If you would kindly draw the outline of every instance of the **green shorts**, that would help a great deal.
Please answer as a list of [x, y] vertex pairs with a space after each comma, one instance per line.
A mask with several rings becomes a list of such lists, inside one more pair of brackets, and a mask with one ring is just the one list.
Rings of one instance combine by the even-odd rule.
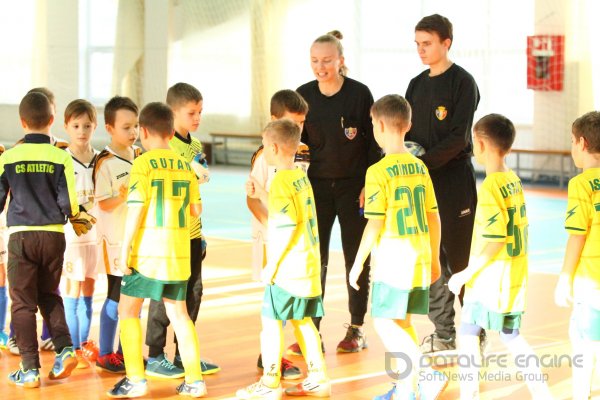
[[186, 300], [187, 287], [188, 281], [167, 282], [148, 278], [143, 275], [134, 269], [130, 275], [124, 275], [121, 284], [121, 293], [131, 297], [140, 298], [149, 298], [156, 301], [160, 301], [165, 298], [177, 301]]
[[414, 288], [410, 290], [402, 290], [382, 282], [374, 282], [372, 286], [371, 309], [371, 316], [376, 318], [397, 319], [406, 319], [406, 314], [419, 314], [424, 315], [428, 314], [429, 308], [429, 288]]
[[523, 312], [499, 313], [491, 311], [480, 303], [465, 302], [462, 307], [461, 322], [476, 325], [486, 330], [491, 330], [500, 332], [504, 329], [520, 329]]
[[592, 307], [588, 304], [580, 303], [574, 303], [570, 324], [570, 337], [577, 338], [583, 340], [600, 341], [600, 310]]
[[321, 296], [306, 298], [294, 296], [277, 285], [266, 285], [263, 301], [263, 305], [261, 315], [272, 319], [285, 321], [286, 320], [302, 320], [307, 317], [324, 317], [324, 311]]

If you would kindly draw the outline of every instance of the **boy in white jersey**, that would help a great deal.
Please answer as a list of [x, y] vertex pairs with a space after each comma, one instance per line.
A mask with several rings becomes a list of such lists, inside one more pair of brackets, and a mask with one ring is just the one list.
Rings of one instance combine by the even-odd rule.
[[[252, 214], [252, 236], [253, 240], [252, 259], [252, 278], [259, 281], [262, 270], [267, 263], [266, 256], [268, 204], [261, 199], [247, 196], [247, 205]], [[288, 118], [296, 122], [302, 130], [308, 109], [308, 103], [295, 91], [286, 89], [277, 92], [271, 97], [270, 109], [272, 121], [284, 118]], [[273, 178], [276, 172], [276, 167], [268, 165], [263, 153], [264, 148], [262, 144], [253, 155], [251, 163], [251, 177], [268, 192]], [[301, 377], [301, 371], [289, 359], [281, 358], [281, 373], [282, 379], [296, 380]], [[306, 173], [309, 163], [308, 147], [301, 142], [295, 156], [295, 165]], [[259, 354], [257, 365], [259, 370], [263, 370], [262, 358]]]
[[[375, 139], [385, 153], [385, 157], [367, 169], [365, 188], [365, 216], [368, 220], [349, 278], [350, 285], [357, 290], [364, 263], [373, 248], [376, 250], [372, 272], [373, 283], [371, 309], [375, 328], [388, 352], [407, 354], [415, 367], [419, 365], [421, 355], [417, 342], [417, 336], [411, 321], [411, 314], [427, 314], [429, 303], [429, 285], [440, 277], [439, 247], [440, 243], [440, 224], [435, 195], [428, 171], [424, 163], [408, 152], [404, 144], [404, 138], [411, 125], [411, 109], [409, 103], [400, 95], [387, 95], [375, 102], [371, 109], [371, 115]], [[412, 367], [404, 377], [398, 376], [391, 391], [375, 398], [380, 400], [403, 399], [416, 399], [418, 370]], [[441, 373], [437, 373], [437, 380], [443, 385], [436, 390], [435, 397], [445, 387], [446, 381]], [[423, 387], [419, 399], [434, 399], [426, 395]], [[403, 362], [396, 357], [398, 375]]]
[[106, 273], [108, 284], [107, 298], [101, 310], [100, 321], [99, 354], [96, 361], [97, 368], [114, 373], [125, 373], [122, 351], [114, 352], [114, 342], [118, 321], [118, 306], [122, 274], [116, 264], [119, 257], [127, 211], [126, 203], [130, 171], [134, 159], [141, 153], [141, 149], [132, 144], [138, 139], [138, 108], [132, 100], [126, 97], [115, 96], [106, 103], [104, 112], [106, 128], [111, 138], [109, 145], [98, 155], [94, 169], [95, 200], [97, 204], [97, 235], [99, 243], [99, 257]]
[[331, 387], [321, 349], [321, 340], [311, 318], [323, 316], [320, 277], [321, 269], [317, 221], [312, 188], [306, 174], [294, 165], [294, 157], [300, 142], [300, 128], [294, 121], [287, 118], [270, 122], [263, 132], [264, 153], [268, 164], [278, 168], [268, 192], [251, 177], [246, 186], [247, 196], [261, 198], [268, 203], [268, 227], [269, 235], [267, 264], [262, 270], [261, 281], [266, 284], [262, 310], [261, 350], [265, 367], [261, 380], [236, 392], [238, 399], [281, 399], [283, 392], [281, 385], [281, 361], [283, 350], [283, 340], [282, 321], [290, 320], [308, 366], [308, 376], [303, 382], [285, 390], [286, 394], [292, 396], [304, 396], [327, 397], [331, 396]]
[[461, 399], [479, 399], [479, 367], [481, 363], [479, 336], [481, 329], [499, 331], [501, 340], [508, 348], [515, 360], [529, 360], [517, 364], [531, 392], [534, 399], [552, 399], [551, 394], [540, 370], [535, 354], [526, 341], [519, 333], [525, 306], [528, 272], [527, 255], [528, 223], [522, 185], [519, 177], [506, 166], [505, 157], [509, 152], [514, 141], [515, 129], [511, 121], [500, 114], [490, 114], [478, 120], [473, 129], [474, 154], [476, 161], [485, 166], [486, 176], [479, 190], [469, 265], [462, 271], [453, 275], [449, 281], [449, 289], [457, 295], [465, 284], [465, 291], [459, 336], [459, 352], [462, 358], [471, 362], [461, 364], [461, 376], [460, 387]]
[[572, 302], [573, 310], [570, 325], [570, 337], [573, 349], [573, 356], [581, 357], [583, 361], [581, 365], [573, 365], [573, 399], [577, 400], [588, 399], [591, 395], [594, 372], [594, 364], [600, 362], [600, 264], [598, 260], [600, 256], [600, 112], [594, 110], [576, 119], [572, 125], [571, 150], [575, 166], [584, 169], [582, 173], [570, 180], [568, 190], [568, 202], [565, 223], [565, 228], [569, 234], [563, 268], [555, 292], [555, 301], [559, 306], [566, 307]]
[[[92, 300], [97, 272], [97, 245], [96, 231], [93, 227], [87, 234], [78, 236], [70, 229], [65, 230], [65, 238], [67, 245], [64, 257], [63, 274], [66, 278], [66, 291], [63, 298], [66, 319], [76, 354], [78, 363], [77, 368], [86, 368], [90, 366], [89, 361], [94, 361], [98, 350], [95, 344], [88, 339], [91, 324], [92, 308]], [[93, 105], [84, 99], [77, 99], [67, 105], [64, 115], [64, 127], [70, 139], [70, 144], [66, 151], [72, 156], [75, 174], [75, 187], [79, 206], [81, 210], [95, 214], [95, 210], [91, 210], [94, 203], [93, 169], [96, 158], [99, 152], [91, 147], [90, 143], [92, 135], [97, 125], [96, 111]]]

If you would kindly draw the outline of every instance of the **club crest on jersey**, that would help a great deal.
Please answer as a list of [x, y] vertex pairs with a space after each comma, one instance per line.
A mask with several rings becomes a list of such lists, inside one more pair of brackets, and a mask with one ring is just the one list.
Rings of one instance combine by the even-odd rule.
[[344, 128], [344, 132], [346, 137], [350, 140], [353, 140], [356, 136], [358, 131], [357, 128], [353, 127], [347, 127], [349, 128]]
[[435, 111], [435, 116], [436, 114], [437, 119], [441, 121], [445, 119], [447, 115], [447, 109], [443, 106], [438, 106]]

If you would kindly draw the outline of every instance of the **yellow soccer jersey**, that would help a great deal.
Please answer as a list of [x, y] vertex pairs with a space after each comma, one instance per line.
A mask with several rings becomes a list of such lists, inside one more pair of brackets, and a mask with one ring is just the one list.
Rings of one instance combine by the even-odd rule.
[[428, 171], [424, 163], [409, 153], [387, 155], [367, 170], [365, 188], [365, 217], [371, 219], [384, 219], [384, 226], [378, 238], [374, 251], [373, 282], [382, 282], [402, 290], [429, 287], [431, 279], [431, 247], [426, 213], [437, 212], [437, 204], [434, 191]]
[[[321, 295], [320, 273], [321, 269], [317, 222], [313, 191], [305, 172], [300, 169], [276, 171], [270, 187], [268, 210], [268, 230], [267, 259], [269, 264], [274, 263], [276, 267], [276, 271], [273, 282], [296, 297], [315, 297]], [[294, 229], [293, 236], [289, 242], [282, 238], [288, 235], [281, 235], [282, 230]], [[283, 256], [276, 260], [276, 255], [284, 248]]]
[[465, 301], [482, 303], [488, 310], [498, 313], [524, 312], [525, 308], [528, 271], [527, 247], [528, 243], [528, 222], [524, 196], [520, 179], [513, 171], [490, 173], [484, 180], [478, 193], [478, 198], [471, 249], [471, 258], [479, 254], [488, 242], [501, 242], [506, 244], [498, 253], [494, 259], [477, 273], [473, 277], [465, 286]]
[[595, 309], [600, 309], [600, 175], [600, 168], [590, 168], [570, 180], [568, 188], [568, 202], [565, 223], [565, 228], [569, 234], [578, 235], [586, 235], [586, 241], [578, 264], [576, 268], [573, 286], [573, 293], [576, 301], [592, 305]]
[[[188, 163], [192, 161], [196, 154], [202, 153], [203, 149], [201, 142], [190, 134], [189, 133], [187, 138], [182, 136], [177, 132], [174, 137], [170, 140], [169, 145], [172, 150], [183, 157]], [[201, 221], [199, 217], [193, 217], [191, 220], [190, 232], [191, 234], [190, 239], [201, 238]]]
[[128, 198], [127, 202], [129, 207], [142, 205], [143, 209], [140, 226], [134, 237], [129, 266], [149, 278], [167, 282], [184, 281], [190, 277], [190, 227], [191, 223], [190, 204], [199, 204], [199, 191], [196, 177], [188, 162], [171, 150], [157, 149], [143, 154], [134, 161], [131, 172]]

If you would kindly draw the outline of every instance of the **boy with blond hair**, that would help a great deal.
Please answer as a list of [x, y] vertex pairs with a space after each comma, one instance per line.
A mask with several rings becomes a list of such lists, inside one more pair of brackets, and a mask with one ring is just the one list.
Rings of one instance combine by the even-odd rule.
[[[260, 281], [260, 274], [266, 263], [267, 224], [268, 216], [267, 210], [268, 204], [260, 199], [247, 196], [247, 205], [252, 214], [252, 236], [253, 240], [252, 259], [252, 278]], [[271, 98], [270, 109], [272, 121], [287, 117], [297, 123], [302, 131], [308, 109], [308, 105], [301, 95], [292, 90], [286, 89], [276, 92]], [[268, 191], [272, 180], [276, 172], [276, 167], [268, 165], [263, 153], [264, 148], [262, 144], [252, 156], [250, 176]], [[301, 377], [301, 371], [288, 359], [282, 357], [281, 366], [281, 373], [282, 379], [296, 380]], [[301, 142], [295, 156], [295, 165], [307, 172], [310, 157], [308, 147]], [[258, 370], [263, 370], [262, 358], [259, 354], [257, 364]]]
[[268, 164], [276, 167], [277, 171], [272, 181], [269, 192], [251, 177], [246, 186], [248, 196], [261, 199], [268, 204], [268, 221], [269, 241], [267, 245], [267, 265], [262, 269], [261, 280], [266, 284], [262, 312], [261, 350], [265, 368], [262, 378], [256, 383], [237, 391], [237, 397], [241, 399], [281, 399], [283, 392], [280, 382], [283, 347], [282, 321], [290, 320], [308, 366], [308, 377], [301, 383], [285, 390], [286, 395], [328, 397], [332, 393], [321, 348], [321, 340], [311, 318], [323, 316], [320, 277], [320, 259], [317, 222], [312, 189], [306, 173], [293, 164], [300, 140], [300, 128], [294, 121], [285, 118], [269, 123], [263, 133], [264, 155]]
[[185, 350], [181, 355], [185, 373], [185, 381], [177, 387], [177, 394], [195, 397], [204, 396], [207, 392], [201, 373], [198, 340], [194, 325], [187, 312], [185, 301], [190, 273], [190, 244], [189, 240], [191, 217], [199, 217], [201, 206], [197, 178], [189, 163], [170, 148], [169, 141], [173, 135], [173, 112], [166, 104], [155, 102], [145, 106], [140, 113], [141, 141], [146, 153], [135, 160], [132, 169], [127, 203], [128, 209], [119, 267], [123, 274], [119, 312], [121, 316], [121, 336], [126, 366], [126, 377], [120, 381], [106, 395], [117, 398], [144, 396], [147, 392], [142, 353], [142, 329], [139, 316], [144, 298], [163, 302], [169, 319], [180, 342]]
[[118, 322], [118, 310], [122, 273], [116, 263], [119, 259], [127, 208], [126, 201], [131, 167], [134, 159], [141, 154], [141, 149], [134, 145], [139, 133], [138, 114], [138, 106], [128, 97], [115, 96], [108, 101], [104, 108], [105, 127], [111, 138], [109, 144], [101, 151], [96, 160], [93, 173], [94, 183], [94, 195], [98, 210], [97, 236], [99, 243], [98, 256], [102, 262], [107, 278], [107, 297], [103, 305], [100, 315], [99, 354], [96, 360], [96, 368], [111, 373], [125, 373], [122, 350], [113, 351]]
[[459, 353], [462, 359], [470, 361], [461, 364], [460, 399], [479, 399], [479, 367], [481, 363], [480, 334], [482, 329], [498, 331], [501, 339], [515, 359], [527, 360], [527, 363], [517, 363], [534, 399], [553, 399], [540, 370], [535, 354], [519, 331], [525, 308], [528, 274], [528, 223], [525, 200], [521, 181], [517, 175], [506, 166], [505, 157], [509, 153], [515, 138], [515, 128], [510, 120], [500, 114], [489, 114], [480, 119], [473, 127], [473, 148], [476, 161], [485, 167], [486, 176], [478, 192], [479, 199], [475, 214], [475, 221], [470, 258], [467, 268], [451, 276], [448, 284], [449, 290], [456, 294], [465, 286], [459, 334]]
[[[404, 138], [411, 125], [411, 107], [405, 99], [398, 95], [387, 95], [375, 102], [371, 109], [371, 115], [375, 140], [384, 151], [385, 157], [367, 169], [365, 188], [365, 217], [368, 219], [354, 264], [349, 275], [349, 284], [357, 290], [364, 262], [375, 247], [371, 309], [375, 328], [389, 353], [406, 353], [415, 367], [420, 365], [420, 354], [416, 332], [411, 322], [411, 314], [427, 314], [429, 302], [429, 286], [440, 277], [439, 247], [440, 243], [440, 223], [435, 195], [428, 171], [423, 162], [408, 152], [404, 144]], [[416, 399], [418, 370], [413, 367], [404, 379], [398, 378], [389, 392], [375, 398], [380, 400], [403, 399]], [[438, 372], [442, 384], [435, 396], [426, 397], [422, 386], [420, 399], [433, 399], [445, 386], [446, 380]]]
[[[96, 344], [88, 339], [91, 324], [92, 308], [92, 301], [97, 273], [97, 242], [96, 231], [93, 229], [85, 235], [77, 236], [67, 230], [65, 236], [67, 246], [64, 257], [63, 273], [66, 279], [66, 291], [63, 300], [67, 322], [78, 362], [77, 368], [86, 368], [90, 366], [90, 361], [95, 362], [98, 350]], [[90, 142], [97, 125], [97, 118], [95, 106], [83, 99], [76, 99], [68, 104], [64, 113], [64, 127], [70, 139], [70, 144], [66, 150], [73, 160], [75, 175], [75, 186], [79, 208], [85, 211], [90, 211], [94, 204], [93, 167], [99, 152], [92, 147]]]
[[568, 307], [571, 302], [573, 307], [570, 325], [570, 335], [574, 356], [582, 357], [582, 365], [573, 365], [573, 400], [588, 399], [591, 395], [594, 366], [600, 359], [600, 268], [598, 262], [600, 255], [600, 112], [592, 111], [576, 119], [572, 125], [571, 150], [575, 166], [584, 169], [582, 173], [570, 180], [568, 190], [568, 200], [565, 227], [569, 235], [563, 267], [555, 292], [555, 302], [562, 307]]
[[[197, 154], [202, 154], [202, 143], [190, 134], [197, 130], [200, 123], [203, 105], [203, 98], [199, 90], [187, 83], [177, 83], [168, 89], [166, 103], [173, 110], [175, 135], [169, 141], [170, 148], [190, 164]], [[174, 361], [170, 362], [163, 350], [166, 344], [167, 330], [170, 323], [163, 302], [159, 299], [150, 301], [145, 341], [149, 348], [149, 356], [146, 371], [147, 375], [164, 378], [179, 378], [184, 375], [184, 371], [177, 339]], [[204, 257], [206, 243], [203, 238], [201, 231], [201, 221], [199, 217], [195, 216], [190, 219], [190, 259], [191, 273], [188, 280], [186, 303], [188, 313], [194, 324], [198, 316], [203, 289], [202, 278], [202, 261]], [[220, 370], [219, 366], [201, 359], [202, 374], [214, 374]], [[206, 182], [200, 179], [199, 183]]]

